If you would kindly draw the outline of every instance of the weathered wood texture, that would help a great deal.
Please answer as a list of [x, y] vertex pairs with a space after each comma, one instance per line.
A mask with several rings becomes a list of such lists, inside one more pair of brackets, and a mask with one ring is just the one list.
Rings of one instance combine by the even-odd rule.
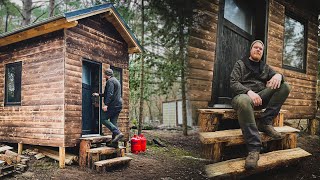
[[[129, 121], [128, 117], [129, 111], [129, 92], [128, 49], [127, 45], [120, 35], [113, 26], [112, 24], [103, 19], [98, 15], [80, 20], [79, 21], [78, 25], [65, 31], [66, 47], [65, 70], [65, 118], [65, 123], [66, 145], [71, 146], [75, 145], [81, 135], [81, 129], [82, 123], [81, 119], [82, 113], [82, 61], [84, 58], [90, 60], [102, 63], [102, 73], [107, 67], [112, 66], [124, 69], [123, 70], [123, 109], [119, 117], [118, 122], [119, 128], [125, 135], [125, 139], [128, 140], [129, 136]], [[104, 90], [105, 81], [103, 77], [103, 83], [102, 90]], [[107, 131], [104, 126], [104, 131]]]
[[[52, 33], [33, 38], [6, 46], [0, 47], [0, 141], [16, 143], [31, 144], [50, 146], [64, 146], [64, 100], [63, 77], [64, 71], [63, 44], [63, 31], [58, 31]], [[21, 106], [4, 106], [5, 64], [22, 61], [21, 100]]]
[[[281, 73], [285, 76], [287, 82], [291, 85], [292, 89], [287, 100], [282, 108], [287, 110], [286, 119], [303, 118], [307, 118], [311, 119], [315, 117], [316, 109], [316, 92], [317, 70], [317, 61], [318, 57], [317, 48], [317, 18], [314, 17], [307, 11], [291, 4], [284, 3], [283, 1], [271, 0], [269, 4], [268, 38], [267, 53], [267, 63], [271, 65], [275, 70]], [[307, 50], [306, 73], [302, 73], [282, 68], [282, 67], [284, 36], [284, 29], [285, 11], [287, 10], [295, 12], [299, 16], [307, 20], [308, 20], [307, 27]]]
[[225, 161], [218, 163], [208, 165], [205, 167], [208, 178], [217, 178], [222, 177], [232, 179], [237, 179], [239, 175], [244, 176], [264, 171], [267, 169], [270, 169], [285, 165], [286, 165], [300, 159], [312, 155], [300, 148], [296, 148], [294, 149], [290, 149], [270, 152], [265, 154], [261, 154], [259, 159], [257, 168], [251, 171], [246, 171], [244, 168], [245, 159], [241, 158]]
[[[199, 109], [198, 112], [199, 112], [198, 123], [199, 128], [199, 132], [210, 132], [218, 130], [218, 126], [220, 121], [223, 120], [234, 119], [238, 119], [236, 112], [234, 109]], [[284, 120], [284, 116], [287, 112], [287, 110], [283, 110], [281, 109], [279, 113], [273, 120], [273, 126], [283, 126]], [[254, 111], [254, 115], [256, 119], [260, 118], [262, 113], [265, 109], [261, 110]]]
[[211, 99], [211, 95], [214, 65], [216, 44], [217, 26], [218, 19], [219, 1], [217, 0], [212, 1], [206, 0], [198, 0], [196, 9], [195, 22], [194, 26], [191, 28], [187, 51], [188, 56], [188, 60], [187, 67], [188, 65], [187, 84], [187, 97], [190, 103], [192, 110], [192, 119], [197, 119], [197, 114], [196, 109], [201, 108], [206, 108], [208, 105], [208, 103]]

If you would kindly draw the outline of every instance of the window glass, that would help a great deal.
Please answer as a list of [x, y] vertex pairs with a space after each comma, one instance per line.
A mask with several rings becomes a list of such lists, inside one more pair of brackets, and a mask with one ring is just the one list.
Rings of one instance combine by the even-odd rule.
[[228, 20], [243, 30], [249, 33], [250, 34], [252, 34], [252, 11], [247, 0], [225, 0], [224, 18]]
[[6, 65], [6, 71], [5, 84], [6, 104], [20, 104], [21, 100], [21, 77], [22, 63], [20, 62], [16, 62], [18, 63], [11, 63]]
[[305, 43], [305, 25], [293, 18], [286, 15], [285, 20], [285, 25], [284, 44], [284, 48], [283, 65], [291, 67], [300, 70], [305, 70], [305, 48], [306, 50]]

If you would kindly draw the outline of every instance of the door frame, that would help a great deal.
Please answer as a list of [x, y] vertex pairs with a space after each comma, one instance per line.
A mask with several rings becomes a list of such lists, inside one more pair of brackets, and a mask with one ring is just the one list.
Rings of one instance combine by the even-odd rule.
[[[217, 74], [220, 71], [216, 69], [219, 67], [218, 62], [220, 51], [222, 44], [223, 43], [219, 43], [222, 35], [224, 26], [227, 26], [234, 31], [234, 28], [240, 29], [240, 31], [239, 35], [243, 36], [247, 36], [249, 34], [248, 33], [236, 26], [226, 19], [224, 18], [225, 4], [225, 0], [220, 0], [219, 3], [219, 9], [217, 25], [216, 47], [215, 52], [216, 55], [214, 61], [214, 68], [212, 84], [211, 93], [211, 99], [208, 104], [209, 107], [213, 107], [217, 102], [218, 96], [217, 91], [219, 82]], [[265, 35], [263, 39], [265, 48], [264, 51], [263, 59], [266, 63], [267, 48], [268, 28], [269, 3], [269, 0], [264, 0], [266, 12], [265, 10], [265, 13], [264, 33]], [[255, 36], [254, 31], [256, 27], [254, 25], [252, 30], [253, 32], [253, 39], [255, 39]], [[253, 16], [253, 21], [257, 18]]]
[[[99, 93], [103, 92], [102, 91], [102, 63], [100, 62], [96, 62], [98, 61], [91, 60], [87, 58], [82, 58], [82, 68], [85, 61], [85, 63], [88, 63], [93, 64], [99, 66], [99, 70], [98, 75], [99, 73]], [[81, 134], [81, 137], [87, 137], [96, 136], [100, 136], [102, 132], [101, 119], [101, 113], [102, 101], [102, 97], [99, 97], [99, 111], [98, 111], [99, 113], [98, 118], [99, 116], [98, 121], [99, 121], [98, 123], [99, 125], [98, 129], [98, 133], [96, 134], [87, 134], [85, 135]], [[81, 96], [82, 98], [82, 93]], [[81, 130], [82, 132], [82, 127]], [[82, 78], [81, 79], [82, 81]], [[81, 84], [82, 86], [82, 83]]]

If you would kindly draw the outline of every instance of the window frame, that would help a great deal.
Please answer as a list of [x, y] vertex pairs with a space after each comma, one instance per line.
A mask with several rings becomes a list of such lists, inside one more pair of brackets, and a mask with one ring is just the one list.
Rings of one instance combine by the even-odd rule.
[[[20, 62], [15, 62], [6, 64], [5, 67], [5, 95], [4, 99], [5, 97], [4, 105], [7, 106], [20, 106], [21, 104], [21, 99], [22, 83], [22, 61], [18, 61]], [[8, 68], [13, 67], [19, 67], [20, 65], [20, 85], [19, 83], [20, 87], [20, 98], [19, 96], [20, 101], [14, 102], [8, 102], [8, 93], [7, 95], [8, 91], [7, 89], [8, 75]]]
[[[307, 52], [308, 46], [307, 48], [308, 42], [308, 21], [302, 17], [296, 14], [291, 11], [286, 10], [285, 13], [285, 18], [288, 17], [297, 21], [303, 25], [304, 25], [304, 46], [303, 63], [303, 69], [294, 67], [292, 66], [286, 65], [285, 66], [284, 61], [285, 43], [284, 42], [283, 45], [282, 62], [282, 66], [285, 70], [286, 69], [302, 73], [306, 73], [307, 65]], [[283, 31], [285, 35], [285, 23], [284, 24], [284, 29]], [[283, 38], [283, 42], [286, 41], [285, 40], [285, 36]]]

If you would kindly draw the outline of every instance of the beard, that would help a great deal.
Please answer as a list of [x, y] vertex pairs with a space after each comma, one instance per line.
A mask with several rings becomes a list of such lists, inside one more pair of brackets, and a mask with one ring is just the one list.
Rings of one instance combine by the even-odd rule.
[[260, 61], [262, 57], [262, 55], [255, 53], [254, 52], [251, 56], [251, 59], [255, 61]]

